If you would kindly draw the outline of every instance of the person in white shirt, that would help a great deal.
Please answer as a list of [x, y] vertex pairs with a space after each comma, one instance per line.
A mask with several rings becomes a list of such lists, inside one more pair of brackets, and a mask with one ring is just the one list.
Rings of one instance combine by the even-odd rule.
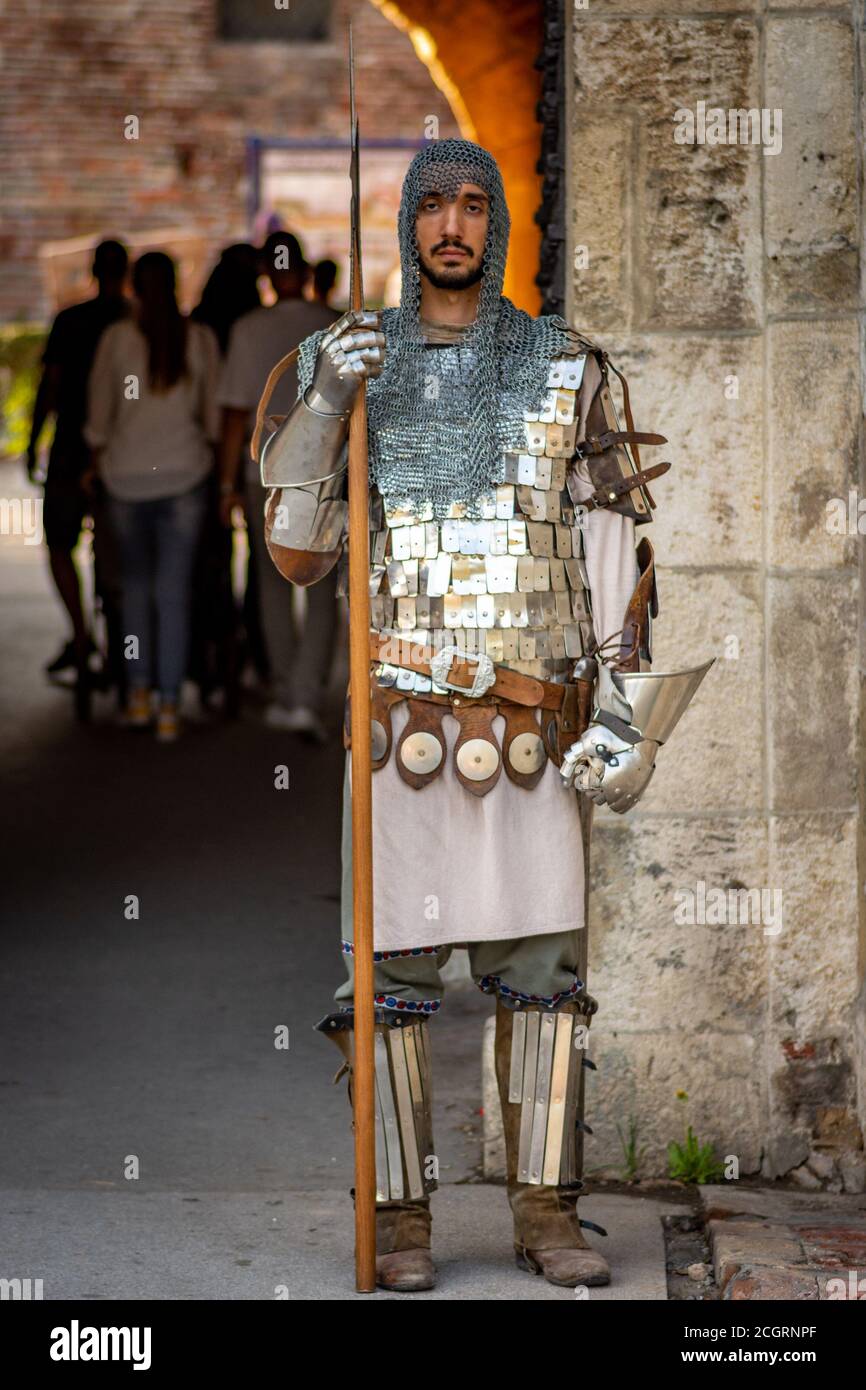
[[[124, 653], [129, 664], [127, 722], [134, 727], [150, 723], [152, 689], [155, 685], [159, 694], [157, 738], [171, 742], [179, 733], [178, 700], [188, 658], [192, 568], [206, 505], [208, 475], [212, 472], [219, 424], [216, 397], [219, 369], [219, 347], [212, 329], [181, 316], [175, 297], [175, 266], [167, 254], [152, 251], [141, 256], [134, 267], [135, 313], [111, 326], [101, 338], [89, 380], [86, 440], [92, 452], [90, 486], [97, 475], [105, 487], [121, 559]], [[152, 619], [156, 619], [156, 642], [152, 634]]]
[[[303, 337], [334, 322], [338, 315], [324, 304], [307, 301], [302, 294], [310, 272], [297, 238], [283, 230], [269, 235], [262, 252], [263, 264], [277, 296], [275, 305], [255, 309], [238, 320], [232, 328], [219, 394], [223, 415], [219, 468], [224, 523], [229, 525], [232, 508], [239, 505], [246, 510], [251, 558], [258, 586], [261, 624], [271, 674], [272, 700], [265, 713], [265, 723], [322, 742], [327, 737], [319, 712], [330, 669], [337, 626], [336, 573], [308, 592], [306, 619], [301, 634], [295, 632], [292, 606], [283, 580], [268, 557], [262, 526], [264, 496], [257, 466], [250, 457], [249, 444], [255, 412], [270, 371]], [[297, 394], [297, 376], [292, 366], [277, 385], [270, 406], [275, 413], [288, 413]], [[241, 483], [241, 462], [247, 460]]]

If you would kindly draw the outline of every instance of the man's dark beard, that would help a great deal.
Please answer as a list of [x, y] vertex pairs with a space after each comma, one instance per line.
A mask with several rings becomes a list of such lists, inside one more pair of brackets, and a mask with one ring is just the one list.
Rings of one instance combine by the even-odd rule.
[[458, 276], [453, 274], [445, 275], [426, 265], [423, 259], [419, 254], [419, 268], [421, 272], [435, 288], [446, 290], [461, 290], [466, 289], [479, 282], [483, 276], [483, 261], [479, 260], [476, 264], [467, 268]]

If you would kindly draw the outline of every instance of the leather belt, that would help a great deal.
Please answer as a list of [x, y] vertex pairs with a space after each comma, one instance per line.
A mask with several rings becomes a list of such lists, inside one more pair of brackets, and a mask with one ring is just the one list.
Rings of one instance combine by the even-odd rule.
[[[566, 697], [567, 685], [546, 681], [497, 665], [495, 683], [488, 688], [485, 696], [473, 697], [480, 705], [488, 697], [493, 696], [531, 707], [560, 710]], [[431, 664], [436, 649], [370, 630], [370, 661], [388, 662], [426, 676], [431, 676]], [[456, 685], [465, 682], [467, 699], [473, 683], [475, 666], [471, 663], [454, 658], [449, 673], [449, 680]], [[394, 643], [401, 643], [401, 652], [399, 661], [393, 659]]]

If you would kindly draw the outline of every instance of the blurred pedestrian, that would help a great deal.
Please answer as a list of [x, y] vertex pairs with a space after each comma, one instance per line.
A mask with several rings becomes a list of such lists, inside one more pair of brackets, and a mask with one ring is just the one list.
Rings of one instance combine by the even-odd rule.
[[[244, 661], [241, 649], [241, 617], [233, 590], [233, 532], [222, 525], [217, 471], [209, 477], [208, 504], [194, 566], [189, 676], [197, 683], [202, 704], [208, 707], [220, 698], [224, 712], [233, 716], [238, 710], [240, 668]], [[260, 251], [250, 243], [236, 243], [225, 248], [210, 274], [190, 318], [208, 325], [216, 334], [222, 358], [226, 353], [231, 330], [237, 319], [262, 304], [259, 291]], [[249, 565], [243, 612], [247, 646], [258, 667], [266, 674], [266, 663], [258, 619], [254, 566]]]
[[249, 243], [234, 243], [223, 250], [204, 287], [198, 304], [189, 315], [193, 320], [207, 324], [215, 332], [222, 356], [226, 353], [231, 330], [237, 319], [261, 305], [258, 281], [261, 268], [258, 249]]
[[[268, 556], [261, 521], [265, 498], [257, 466], [251, 461], [249, 445], [256, 408], [271, 368], [306, 335], [333, 322], [338, 316], [324, 305], [303, 298], [310, 272], [297, 239], [287, 231], [275, 231], [268, 237], [261, 257], [278, 299], [274, 305], [256, 310], [238, 320], [232, 331], [219, 394], [223, 415], [219, 468], [224, 524], [229, 525], [233, 507], [245, 506], [251, 554], [256, 567], [263, 630], [271, 675], [272, 699], [265, 712], [266, 724], [325, 741], [320, 708], [331, 665], [337, 623], [336, 572], [307, 592], [308, 607], [302, 633], [296, 634], [292, 606], [283, 580]], [[270, 405], [274, 413], [288, 413], [297, 395], [297, 374], [292, 367], [278, 384]]]
[[327, 306], [330, 304], [330, 297], [334, 288], [338, 272], [338, 265], [331, 259], [323, 259], [316, 264], [313, 273], [313, 292], [315, 301]]
[[[151, 687], [156, 684], [159, 695], [157, 737], [162, 741], [175, 740], [179, 731], [179, 696], [188, 656], [192, 567], [207, 502], [207, 478], [212, 470], [219, 423], [216, 399], [219, 369], [219, 346], [211, 328], [182, 317], [175, 296], [175, 263], [162, 251], [141, 255], [133, 270], [135, 315], [108, 328], [99, 344], [90, 378], [86, 439], [92, 450], [92, 472], [103, 480], [120, 549], [123, 587], [123, 624], [129, 675], [127, 723], [142, 727], [151, 721]], [[156, 643], [152, 636], [152, 618], [156, 618]]]
[[[72, 626], [72, 635], [45, 668], [50, 677], [70, 668], [76, 668], [78, 693], [85, 697], [88, 680], [88, 657], [96, 649], [85, 619], [79, 575], [74, 558], [85, 516], [99, 511], [98, 498], [89, 498], [82, 487], [82, 477], [89, 465], [88, 449], [82, 433], [87, 409], [87, 380], [100, 337], [106, 328], [129, 313], [129, 302], [124, 293], [129, 259], [125, 247], [115, 240], [104, 240], [95, 249], [91, 270], [98, 287], [97, 296], [61, 310], [53, 322], [42, 357], [42, 374], [36, 393], [27, 458], [28, 475], [34, 481], [38, 470], [38, 440], [49, 415], [55, 415], [55, 429], [44, 487], [43, 522], [52, 577]], [[98, 534], [105, 518], [94, 518], [95, 549], [105, 538]]]

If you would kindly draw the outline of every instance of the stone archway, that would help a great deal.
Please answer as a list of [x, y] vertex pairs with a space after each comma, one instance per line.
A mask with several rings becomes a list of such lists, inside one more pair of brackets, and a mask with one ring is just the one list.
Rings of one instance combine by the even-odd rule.
[[448, 100], [463, 134], [488, 149], [500, 164], [512, 219], [510, 246], [504, 291], [520, 307], [535, 315], [542, 303], [535, 277], [538, 271], [541, 234], [534, 217], [541, 201], [541, 179], [536, 169], [541, 139], [536, 109], [541, 93], [541, 77], [534, 63], [542, 45], [542, 0], [510, 0], [507, 6], [492, 0], [378, 0], [370, 0], [383, 15], [409, 35], [416, 52]]

